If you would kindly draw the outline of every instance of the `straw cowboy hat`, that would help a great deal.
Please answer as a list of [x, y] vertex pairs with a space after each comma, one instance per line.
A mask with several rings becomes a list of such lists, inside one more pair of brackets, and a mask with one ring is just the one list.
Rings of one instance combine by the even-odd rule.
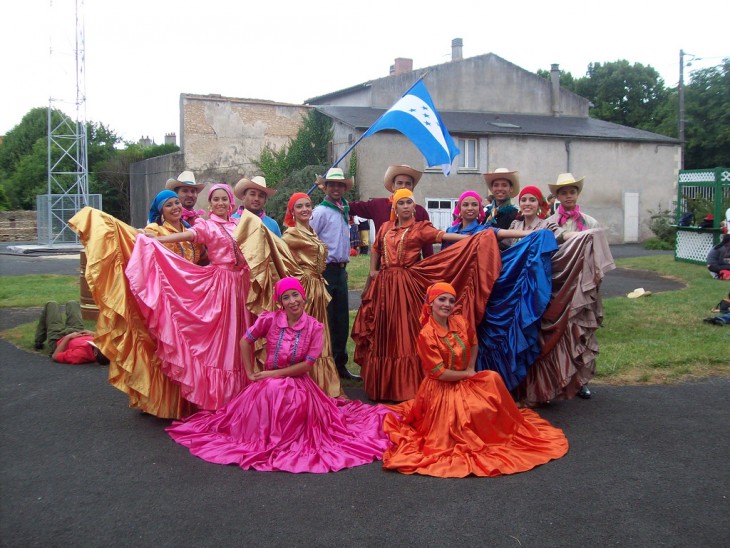
[[648, 291], [643, 288], [638, 288], [633, 291], [627, 294], [627, 298], [634, 299], [645, 296], [648, 296], [652, 294], [651, 291]]
[[390, 193], [394, 193], [394, 180], [397, 175], [405, 175], [410, 176], [413, 180], [413, 188], [414, 190], [423, 174], [423, 172], [417, 170], [407, 165], [390, 165], [386, 171], [384, 178], [384, 186]]
[[513, 171], [506, 168], [497, 168], [494, 172], [482, 174], [491, 193], [493, 181], [500, 179], [507, 179], [511, 184], [511, 189], [509, 194], [512, 199], [519, 194], [520, 186], [518, 171]]
[[344, 176], [343, 170], [339, 168], [331, 168], [324, 177], [318, 175], [316, 179], [316, 184], [323, 190], [327, 181], [333, 181], [340, 182], [344, 184], [346, 188], [346, 192], [349, 192], [352, 188], [354, 184], [354, 178], [350, 178], [346, 179]]
[[184, 171], [179, 174], [177, 178], [171, 178], [166, 181], [165, 189], [174, 191], [178, 188], [183, 186], [188, 187], [193, 186], [200, 192], [206, 185], [206, 183], [196, 183], [195, 177], [192, 171]]
[[579, 194], [581, 193], [583, 188], [583, 184], [585, 177], [583, 177], [579, 180], [575, 180], [574, 176], [570, 173], [565, 173], [558, 175], [556, 184], [548, 184], [551, 193], [555, 196], [557, 196], [558, 190], [565, 187], [570, 186], [575, 186], [577, 189]]
[[240, 179], [236, 184], [233, 191], [235, 196], [242, 201], [244, 194], [247, 189], [253, 189], [261, 191], [267, 194], [267, 198], [273, 196], [277, 191], [272, 188], [268, 188], [264, 177], [260, 176], [255, 176], [250, 179], [246, 178]]

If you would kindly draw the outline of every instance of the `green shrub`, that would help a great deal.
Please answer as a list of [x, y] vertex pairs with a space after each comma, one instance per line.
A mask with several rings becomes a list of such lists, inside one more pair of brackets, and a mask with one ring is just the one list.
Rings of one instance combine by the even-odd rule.
[[[668, 209], [663, 209], [660, 202], [656, 210], [648, 210], [650, 217], [648, 224], [651, 231], [655, 234], [656, 238], [652, 238], [645, 243], [646, 249], [674, 249], [676, 241], [676, 227], [672, 226], [675, 219], [675, 211]], [[667, 247], [648, 247], [647, 244], [656, 246], [658, 243], [652, 242], [652, 240], [657, 240]]]

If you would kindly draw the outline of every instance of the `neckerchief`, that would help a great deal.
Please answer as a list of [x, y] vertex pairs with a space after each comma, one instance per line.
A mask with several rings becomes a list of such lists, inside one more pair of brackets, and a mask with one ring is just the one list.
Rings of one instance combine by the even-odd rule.
[[181, 216], [184, 221], [189, 221], [189, 219], [194, 219], [198, 217], [204, 217], [205, 213], [203, 209], [196, 210], [194, 209], [190, 210], [182, 207], [182, 212]]
[[574, 209], [570, 211], [565, 210], [562, 204], [557, 208], [558, 220], [558, 225], [562, 226], [570, 219], [574, 219], [576, 226], [577, 231], [582, 231], [586, 230], [585, 220], [580, 213], [580, 209], [577, 204]]
[[508, 200], [501, 205], [497, 207], [493, 204], [490, 209], [484, 224], [496, 224], [497, 219], [500, 215], [504, 215], [512, 213], [513, 211], [517, 211], [517, 208], [511, 203], [512, 202]]
[[344, 217], [345, 223], [349, 224], [349, 205], [346, 199], [342, 198], [341, 200], [342, 204], [339, 204], [331, 202], [326, 198], [321, 202], [321, 205], [337, 210], [342, 213]]

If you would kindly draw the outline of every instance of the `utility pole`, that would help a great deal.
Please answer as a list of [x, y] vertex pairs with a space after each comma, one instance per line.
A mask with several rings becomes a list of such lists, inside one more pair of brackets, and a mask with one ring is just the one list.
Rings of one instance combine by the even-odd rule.
[[678, 94], [679, 113], [678, 122], [678, 137], [680, 141], [680, 170], [684, 169], [685, 136], [685, 121], [684, 98], [684, 84], [683, 80], [684, 68], [684, 51], [680, 48], [679, 59], [679, 71]]

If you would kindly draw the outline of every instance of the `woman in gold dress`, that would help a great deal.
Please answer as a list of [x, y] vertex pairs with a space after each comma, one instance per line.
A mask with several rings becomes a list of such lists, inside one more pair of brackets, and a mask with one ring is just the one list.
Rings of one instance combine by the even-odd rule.
[[312, 201], [306, 193], [294, 193], [288, 203], [284, 224], [288, 227], [282, 236], [302, 272], [300, 280], [307, 296], [306, 312], [324, 325], [324, 338], [322, 352], [309, 374], [325, 393], [331, 397], [344, 396], [339, 376], [333, 359], [328, 325], [327, 306], [330, 299], [322, 273], [324, 271], [327, 254], [327, 248], [310, 226], [309, 222], [312, 212]]
[[[69, 220], [69, 224], [79, 235], [86, 252], [87, 262], [85, 276], [99, 312], [95, 333], [95, 341], [102, 353], [110, 359], [108, 378], [110, 384], [128, 395], [129, 406], [161, 418], [179, 418], [194, 411], [193, 407], [180, 397], [179, 387], [161, 373], [155, 351], [156, 345], [149, 335], [137, 304], [130, 292], [124, 270], [131, 256], [138, 230], [101, 211], [86, 206]], [[163, 234], [185, 229], [176, 207], [177, 195], [169, 189], [157, 195], [151, 206], [148, 231]], [[189, 260], [199, 259], [203, 251], [202, 247], [189, 246], [186, 242], [181, 249], [177, 247], [172, 250]]]

